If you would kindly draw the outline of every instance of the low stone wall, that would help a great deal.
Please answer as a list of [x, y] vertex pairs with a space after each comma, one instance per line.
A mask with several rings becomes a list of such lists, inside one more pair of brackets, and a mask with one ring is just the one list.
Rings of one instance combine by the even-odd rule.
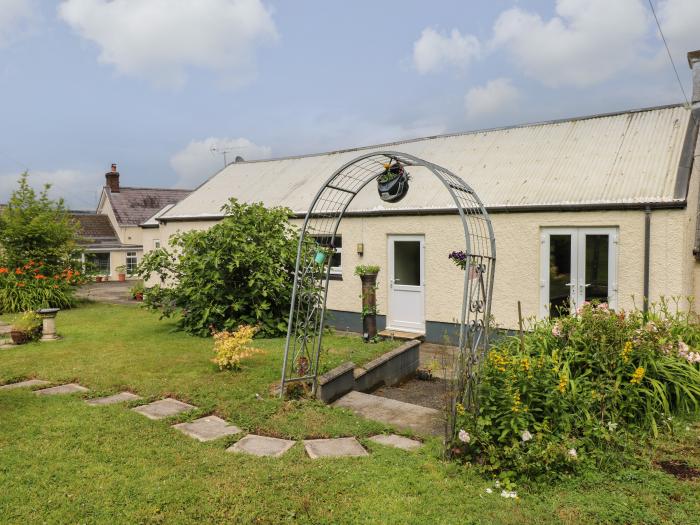
[[383, 385], [394, 385], [414, 375], [419, 366], [420, 341], [414, 340], [405, 343], [399, 347], [384, 354], [360, 368], [356, 368], [354, 363], [347, 362], [319, 377], [318, 384], [318, 396], [322, 401], [329, 403], [351, 391], [369, 392]]

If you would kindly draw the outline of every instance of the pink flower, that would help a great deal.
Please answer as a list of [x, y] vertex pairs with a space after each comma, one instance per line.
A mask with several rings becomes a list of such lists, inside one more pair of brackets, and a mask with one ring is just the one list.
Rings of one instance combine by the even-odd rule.
[[553, 336], [557, 337], [561, 337], [561, 327], [558, 322], [553, 327], [551, 332]]

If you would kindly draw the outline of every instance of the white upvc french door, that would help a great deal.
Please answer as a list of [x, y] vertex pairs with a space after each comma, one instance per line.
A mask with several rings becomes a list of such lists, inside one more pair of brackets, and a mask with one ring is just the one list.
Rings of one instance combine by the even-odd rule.
[[541, 317], [556, 317], [574, 312], [585, 302], [607, 302], [614, 310], [617, 306], [617, 254], [618, 232], [617, 228], [543, 228], [541, 232], [540, 313]]

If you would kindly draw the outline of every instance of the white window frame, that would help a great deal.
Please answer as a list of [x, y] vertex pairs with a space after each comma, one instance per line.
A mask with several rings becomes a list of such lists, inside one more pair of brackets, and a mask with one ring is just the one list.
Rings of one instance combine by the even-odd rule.
[[[134, 266], [133, 270], [135, 270], [138, 265], [138, 258], [137, 251], [128, 251], [126, 252], [125, 261], [125, 266], [127, 274], [128, 275], [133, 275], [134, 271], [129, 271], [129, 259], [132, 258], [134, 259]], [[129, 255], [132, 254], [134, 255]]]
[[608, 304], [611, 309], [618, 309], [618, 257], [619, 227], [547, 227], [541, 229], [540, 278], [540, 318], [547, 318], [550, 314], [550, 306], [549, 302], [550, 292], [549, 286], [550, 240], [550, 235], [571, 235], [571, 290], [572, 312], [581, 306], [585, 299], [585, 290], [587, 286], [585, 278], [586, 235], [609, 235], [608, 252]]
[[[340, 266], [330, 266], [330, 275], [342, 276], [342, 247], [335, 247], [335, 253], [339, 255], [341, 262]], [[318, 239], [324, 237], [328, 238], [330, 236], [324, 236], [311, 234], [310, 236], [314, 239], [314, 241], [318, 243]], [[342, 243], [342, 234], [336, 234], [334, 239], [341, 239]]]

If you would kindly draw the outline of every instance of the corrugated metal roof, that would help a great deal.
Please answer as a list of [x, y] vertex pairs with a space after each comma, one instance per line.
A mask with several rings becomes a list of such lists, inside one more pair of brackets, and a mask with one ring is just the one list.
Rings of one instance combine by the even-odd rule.
[[[330, 153], [261, 161], [235, 163], [228, 166], [162, 215], [160, 219], [194, 218], [220, 215], [221, 206], [231, 197], [248, 202], [262, 202], [269, 206], [282, 205], [304, 214], [320, 186], [336, 169], [357, 156], [375, 150], [392, 150], [411, 154], [451, 170], [471, 185], [488, 208], [683, 202], [685, 196], [673, 195], [684, 140], [691, 113], [681, 105], [621, 113], [469, 133], [441, 136]], [[435, 178], [422, 168], [411, 167], [411, 190], [401, 203], [389, 204], [381, 201], [369, 187], [355, 198], [349, 209], [355, 211], [431, 210], [455, 207], [449, 195]]]

